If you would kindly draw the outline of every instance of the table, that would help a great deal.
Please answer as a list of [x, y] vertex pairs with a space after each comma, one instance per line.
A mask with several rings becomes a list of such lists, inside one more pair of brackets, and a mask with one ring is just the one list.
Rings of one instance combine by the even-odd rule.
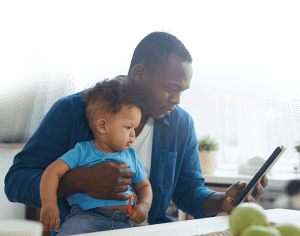
[[[137, 227], [107, 231], [99, 232], [95, 233], [83, 234], [81, 235], [92, 236], [141, 236], [139, 235], [148, 236], [188, 236], [211, 233], [212, 232], [221, 231], [225, 230], [229, 228], [229, 216], [217, 216], [219, 217], [214, 217], [202, 219], [182, 221], [178, 222], [153, 225]], [[300, 226], [300, 211], [283, 209], [273, 209], [265, 211], [270, 222], [281, 223], [287, 222], [290, 223], [295, 223]]]

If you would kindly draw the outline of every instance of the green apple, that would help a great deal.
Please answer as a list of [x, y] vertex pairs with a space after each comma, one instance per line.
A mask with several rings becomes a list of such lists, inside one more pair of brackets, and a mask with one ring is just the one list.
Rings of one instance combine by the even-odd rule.
[[257, 225], [266, 226], [270, 227], [268, 221], [267, 223], [267, 218], [265, 212], [264, 213], [264, 208], [256, 203], [248, 202], [244, 202], [246, 203], [242, 203], [235, 208], [234, 209], [231, 213], [229, 219], [230, 232], [233, 235], [240, 233], [246, 228], [253, 225]]
[[276, 224], [274, 227], [279, 230], [282, 236], [289, 236], [296, 235], [300, 235], [300, 227], [296, 225], [289, 223], [282, 223], [280, 224]]
[[[248, 227], [242, 232], [241, 236], [281, 236], [281, 235], [280, 231], [275, 228], [258, 225], [253, 225]], [[290, 236], [294, 235], [292, 234], [293, 235], [288, 235]]]

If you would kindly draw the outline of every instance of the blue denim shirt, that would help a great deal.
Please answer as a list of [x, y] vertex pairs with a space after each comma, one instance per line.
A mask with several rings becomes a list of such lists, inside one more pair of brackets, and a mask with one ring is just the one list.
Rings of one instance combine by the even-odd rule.
[[[153, 202], [148, 217], [148, 222], [152, 224], [169, 222], [174, 221], [169, 217], [165, 213], [171, 199], [183, 211], [197, 218], [203, 218], [203, 204], [208, 195], [214, 193], [204, 185], [204, 178], [201, 170], [196, 136], [193, 121], [189, 114], [178, 106], [176, 106], [175, 110], [161, 119], [155, 119], [154, 124], [153, 144], [150, 177], [150, 181], [153, 192]], [[81, 93], [77, 93], [61, 99], [54, 104], [44, 118], [39, 127], [27, 143], [23, 150], [15, 156], [14, 161], [5, 178], [5, 192], [9, 201], [22, 203], [30, 206], [41, 207], [40, 190], [40, 183], [41, 177], [44, 171], [51, 163], [71, 149], [73, 149], [78, 142], [90, 141], [94, 139], [93, 133], [89, 127], [87, 121], [85, 114], [85, 105], [81, 100]], [[67, 214], [71, 211], [65, 197], [58, 200], [58, 205], [60, 209], [60, 215], [61, 223], [63, 223]]]

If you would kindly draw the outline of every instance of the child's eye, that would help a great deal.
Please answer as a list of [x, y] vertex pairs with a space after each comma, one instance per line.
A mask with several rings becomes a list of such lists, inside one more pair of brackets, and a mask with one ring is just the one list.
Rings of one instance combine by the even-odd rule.
[[130, 129], [132, 127], [126, 127], [126, 129]]

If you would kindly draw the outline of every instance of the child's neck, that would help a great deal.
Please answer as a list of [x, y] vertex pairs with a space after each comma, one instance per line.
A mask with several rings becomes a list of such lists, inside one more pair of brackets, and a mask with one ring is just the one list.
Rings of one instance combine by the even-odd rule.
[[96, 140], [93, 141], [93, 142], [97, 150], [98, 150], [104, 153], [111, 154], [117, 152], [115, 151], [108, 146], [106, 145], [101, 145], [101, 143], [100, 143]]

